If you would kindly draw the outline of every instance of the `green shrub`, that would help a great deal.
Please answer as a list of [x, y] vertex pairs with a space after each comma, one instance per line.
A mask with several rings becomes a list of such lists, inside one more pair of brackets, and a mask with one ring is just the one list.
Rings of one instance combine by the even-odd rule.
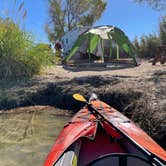
[[38, 60], [41, 65], [44, 66], [48, 66], [53, 64], [53, 57], [54, 59], [52, 49], [50, 48], [48, 44], [41, 43], [39, 44], [38, 44], [34, 46], [29, 50], [29, 54], [37, 58], [36, 60]]
[[1, 20], [0, 25], [0, 57], [14, 57], [16, 58], [22, 56], [25, 52], [26, 48], [30, 45], [31, 41], [29, 37], [25, 32], [20, 30], [19, 26], [13, 23], [11, 20], [7, 19], [5, 20]]
[[6, 79], [11, 78], [13, 79], [23, 77], [30, 77], [40, 72], [41, 68], [48, 65], [51, 65], [53, 61], [53, 54], [51, 48], [46, 44], [39, 44], [35, 45], [32, 39], [30, 34], [20, 29], [19, 25], [15, 24], [14, 22], [9, 19], [5, 19], [5, 20], [0, 19], [0, 79], [2, 78]]

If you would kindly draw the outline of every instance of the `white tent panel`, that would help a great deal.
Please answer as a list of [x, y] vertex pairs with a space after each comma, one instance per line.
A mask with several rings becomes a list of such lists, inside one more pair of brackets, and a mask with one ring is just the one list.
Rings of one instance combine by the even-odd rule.
[[89, 32], [93, 34], [100, 35], [101, 38], [104, 39], [108, 39], [107, 33], [114, 29], [114, 27], [108, 26], [101, 26], [103, 27], [98, 27], [90, 29], [87, 33], [89, 33]]

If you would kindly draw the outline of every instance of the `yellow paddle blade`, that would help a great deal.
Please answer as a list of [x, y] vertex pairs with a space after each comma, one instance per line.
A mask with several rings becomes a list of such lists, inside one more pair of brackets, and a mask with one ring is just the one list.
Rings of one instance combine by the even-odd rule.
[[78, 94], [73, 94], [73, 98], [79, 101], [86, 102], [88, 102], [86, 100], [82, 95]]

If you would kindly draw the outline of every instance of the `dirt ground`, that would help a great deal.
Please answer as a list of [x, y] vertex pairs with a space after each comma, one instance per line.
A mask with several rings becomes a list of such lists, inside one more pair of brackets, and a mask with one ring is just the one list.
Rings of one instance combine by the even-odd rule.
[[73, 78], [87, 76], [93, 76], [97, 75], [102, 76], [106, 75], [109, 76], [118, 76], [131, 77], [135, 77], [146, 78], [151, 76], [154, 72], [159, 71], [166, 71], [166, 64], [160, 65], [162, 64], [158, 63], [154, 66], [151, 65], [153, 64], [146, 62], [148, 61], [142, 61], [142, 64], [136, 67], [134, 66], [128, 66], [116, 65], [109, 67], [106, 68], [102, 67], [101, 68], [97, 67], [87, 67], [81, 68], [69, 67], [57, 66], [49, 68], [48, 67], [45, 71], [45, 75], [46, 74], [43, 79], [48, 78], [51, 80], [54, 78]]
[[[115, 65], [107, 68], [101, 67], [96, 68], [94, 67], [81, 67], [81, 68], [61, 66], [53, 66], [48, 68], [44, 70], [42, 75], [36, 76], [30, 80], [18, 81], [0, 81], [0, 110], [8, 108], [14, 108], [19, 106], [30, 105], [34, 105], [38, 104], [37, 100], [40, 100], [38, 94], [44, 97], [45, 92], [49, 91], [52, 97], [58, 93], [62, 96], [67, 94], [69, 95], [75, 92], [86, 94], [87, 88], [89, 92], [96, 91], [100, 94], [103, 93], [102, 97], [106, 94], [116, 90], [122, 93], [127, 91], [140, 91], [144, 93], [148, 93], [151, 97], [151, 103], [161, 102], [162, 104], [166, 102], [164, 99], [165, 98], [166, 84], [166, 64], [162, 65], [158, 63], [154, 66], [150, 63], [143, 61], [140, 66], [129, 66]], [[43, 99], [38, 103], [43, 105], [44, 102], [46, 105], [50, 104], [49, 101], [45, 103]], [[52, 87], [55, 91], [50, 90]], [[56, 94], [52, 94], [53, 91]]]
[[[101, 67], [96, 68], [94, 67], [83, 67], [79, 68], [62, 66], [53, 66], [44, 70], [42, 75], [36, 76], [30, 80], [8, 82], [4, 81], [0, 81], [0, 108], [1, 112], [18, 107], [22, 107], [16, 111], [23, 110], [25, 106], [31, 106], [24, 110], [32, 110], [32, 106], [53, 106], [53, 107], [64, 110], [65, 115], [65, 110], [77, 112], [82, 105], [72, 98], [72, 94], [79, 93], [87, 97], [91, 92], [95, 92], [99, 97], [102, 100], [115, 108], [130, 118], [142, 128], [150, 135], [161, 145], [166, 149], [165, 139], [166, 141], [166, 105], [166, 65], [157, 64], [154, 66], [150, 63], [143, 61], [141, 65], [136, 67], [128, 66], [114, 65], [107, 68]], [[59, 111], [63, 115], [63, 111]]]

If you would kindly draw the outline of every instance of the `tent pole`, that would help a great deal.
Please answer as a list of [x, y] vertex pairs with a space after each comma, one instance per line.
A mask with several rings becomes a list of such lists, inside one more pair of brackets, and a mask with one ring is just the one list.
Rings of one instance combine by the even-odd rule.
[[89, 41], [88, 50], [89, 62], [89, 64], [91, 60], [90, 49], [90, 44], [91, 36], [92, 35], [88, 34]]
[[110, 49], [109, 60], [111, 59], [112, 55], [112, 40], [110, 40]]
[[101, 38], [101, 43], [102, 53], [101, 58], [103, 64], [104, 62], [104, 44], [102, 39]]
[[119, 60], [119, 48], [118, 44], [116, 44], [117, 48], [117, 60]]
[[110, 43], [110, 48], [109, 61], [111, 59], [112, 55], [112, 38], [111, 38], [109, 33], [107, 33], [108, 38]]

